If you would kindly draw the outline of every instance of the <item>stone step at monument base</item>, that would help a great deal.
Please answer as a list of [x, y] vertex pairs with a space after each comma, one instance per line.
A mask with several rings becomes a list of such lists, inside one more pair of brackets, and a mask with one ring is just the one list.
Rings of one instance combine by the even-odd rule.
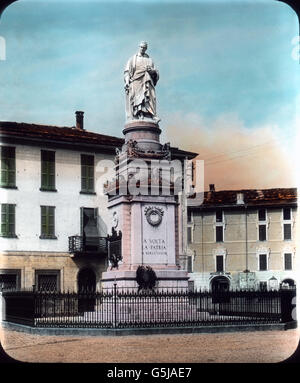
[[94, 312], [85, 312], [83, 319], [85, 320], [89, 320], [94, 317], [101, 318], [108, 322], [126, 323], [131, 322], [151, 323], [168, 321], [171, 322], [188, 321], [197, 318], [197, 320], [206, 317], [207, 319], [207, 313], [198, 312], [196, 305], [189, 303], [188, 298], [184, 298], [181, 302], [176, 301], [176, 304], [172, 304], [172, 298], [170, 295], [170, 302], [162, 302], [161, 298], [156, 298], [154, 297], [142, 298], [139, 302], [135, 296], [131, 303], [128, 298], [123, 302], [118, 297], [116, 301], [113, 298], [102, 307]]

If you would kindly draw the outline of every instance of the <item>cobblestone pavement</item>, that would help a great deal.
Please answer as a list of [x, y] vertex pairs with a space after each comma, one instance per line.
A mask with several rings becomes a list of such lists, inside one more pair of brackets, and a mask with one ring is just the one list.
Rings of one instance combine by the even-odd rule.
[[131, 363], [208, 363], [212, 362], [219, 363], [271, 363], [283, 361], [294, 353], [299, 343], [299, 329], [279, 331], [239, 332], [234, 333], [200, 334], [121, 336], [117, 337], [108, 336], [102, 337], [84, 336], [50, 336], [32, 335], [20, 332], [2, 329], [0, 333], [1, 337], [1, 343], [7, 354], [17, 360], [29, 362], [60, 362]]

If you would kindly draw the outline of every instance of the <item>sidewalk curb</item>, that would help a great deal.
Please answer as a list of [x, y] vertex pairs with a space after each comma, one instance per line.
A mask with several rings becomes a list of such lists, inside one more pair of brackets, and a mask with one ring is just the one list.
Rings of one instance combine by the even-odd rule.
[[47, 336], [51, 335], [60, 336], [104, 336], [153, 335], [176, 334], [189, 334], [212, 333], [238, 332], [261, 331], [283, 331], [297, 328], [297, 321], [292, 321], [292, 322], [277, 324], [266, 324], [244, 325], [234, 325], [212, 326], [184, 327], [147, 328], [116, 329], [94, 328], [51, 328], [33, 327], [25, 325], [8, 322], [2, 322], [1, 324], [4, 329], [28, 333], [34, 335], [40, 335]]

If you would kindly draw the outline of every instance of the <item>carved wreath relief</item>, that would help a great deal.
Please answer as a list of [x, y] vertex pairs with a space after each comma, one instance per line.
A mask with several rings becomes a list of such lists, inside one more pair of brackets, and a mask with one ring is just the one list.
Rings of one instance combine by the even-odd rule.
[[147, 221], [151, 226], [157, 226], [161, 223], [164, 212], [162, 208], [151, 206], [149, 206], [144, 209]]

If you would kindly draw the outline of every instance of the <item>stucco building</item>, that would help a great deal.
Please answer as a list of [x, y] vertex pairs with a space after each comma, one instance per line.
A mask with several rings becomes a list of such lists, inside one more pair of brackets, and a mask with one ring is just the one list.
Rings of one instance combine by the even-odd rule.
[[204, 193], [203, 203], [197, 206], [193, 206], [192, 200], [188, 201], [188, 212], [187, 227], [190, 281], [194, 287], [208, 289], [249, 288], [278, 289], [280, 285], [287, 286], [295, 285], [297, 280], [297, 259], [296, 255], [297, 233], [296, 221], [297, 213], [297, 190], [294, 188], [258, 190], [235, 190], [216, 191], [214, 185], [210, 185], [210, 190]]
[[[101, 288], [101, 273], [107, 269], [107, 234], [111, 234], [112, 218], [107, 208], [107, 197], [103, 191], [103, 185], [108, 175], [107, 168], [112, 163], [102, 161], [114, 161], [116, 148], [120, 148], [125, 141], [121, 138], [90, 132], [84, 130], [83, 112], [76, 112], [76, 126], [62, 127], [10, 122], [0, 122], [1, 179], [0, 186], [1, 220], [0, 247], [0, 287], [9, 288], [31, 288], [34, 284], [38, 289], [49, 288], [73, 291], [85, 286]], [[172, 158], [178, 159], [193, 158], [195, 154], [171, 147]]]

